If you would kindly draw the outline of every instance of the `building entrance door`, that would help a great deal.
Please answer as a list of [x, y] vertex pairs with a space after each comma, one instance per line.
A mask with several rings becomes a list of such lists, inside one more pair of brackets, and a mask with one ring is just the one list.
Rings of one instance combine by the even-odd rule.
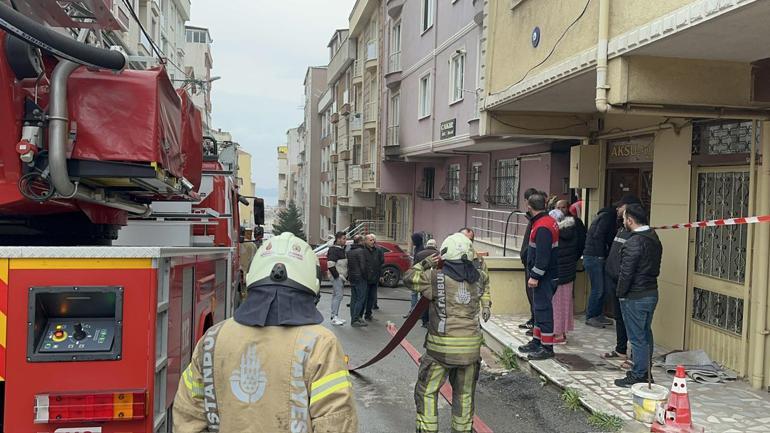
[[623, 168], [610, 168], [607, 173], [606, 204], [608, 206], [620, 200], [624, 195], [633, 194], [641, 200], [644, 207], [649, 213], [651, 203], [652, 185], [652, 166], [641, 166], [643, 167]]

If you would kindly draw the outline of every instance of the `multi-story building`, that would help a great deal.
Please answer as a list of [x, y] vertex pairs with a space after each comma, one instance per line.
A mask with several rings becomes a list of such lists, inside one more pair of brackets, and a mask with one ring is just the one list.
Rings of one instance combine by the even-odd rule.
[[386, 161], [383, 166], [380, 187], [384, 194], [386, 227], [403, 238], [410, 231], [427, 231], [440, 240], [464, 226], [476, 227], [477, 238], [493, 251], [501, 251], [503, 246], [518, 248], [522, 235], [511, 229], [509, 242], [503, 242], [503, 231], [495, 221], [506, 218], [511, 211], [524, 208], [521, 196], [528, 186], [566, 197], [570, 145], [557, 138], [537, 143], [508, 136], [481, 136], [478, 131], [479, 115], [480, 71], [484, 61], [481, 49], [483, 14], [483, 2], [467, 0], [444, 2], [432, 0], [406, 0], [385, 3], [387, 37], [383, 38], [385, 71], [381, 95], [384, 127], [380, 134]]
[[289, 129], [287, 132], [287, 161], [288, 167], [286, 204], [292, 201], [301, 208], [304, 202], [304, 179], [302, 179], [303, 173], [304, 159], [304, 124], [296, 128]]
[[[582, 189], [587, 217], [624, 194], [637, 193], [650, 213], [653, 227], [686, 221], [770, 214], [770, 159], [761, 156], [770, 154], [770, 62], [770, 45], [756, 42], [770, 36], [766, 20], [770, 13], [770, 1], [673, 0], [662, 2], [485, 0], [482, 44], [482, 110], [477, 130], [469, 134], [485, 137], [511, 136], [543, 147], [555, 139], [578, 139], [582, 144], [571, 149], [570, 177], [570, 186]], [[654, 320], [655, 342], [671, 349], [704, 349], [711, 358], [748, 378], [754, 387], [766, 389], [770, 383], [770, 343], [768, 327], [769, 224], [658, 230], [663, 246], [663, 263], [659, 280], [659, 301]]]
[[191, 81], [192, 99], [195, 104], [201, 111], [203, 115], [203, 121], [204, 131], [211, 129], [211, 114], [212, 110], [211, 95], [211, 70], [213, 66], [213, 60], [211, 52], [211, 45], [213, 41], [207, 28], [190, 26], [186, 26], [185, 61], [184, 66], [188, 72], [188, 76]]
[[[253, 197], [255, 195], [256, 184], [252, 181], [252, 155], [249, 153], [239, 148], [237, 152], [238, 163], [238, 174], [237, 181], [240, 195]], [[248, 228], [254, 228], [253, 207], [253, 203], [250, 199], [248, 205], [239, 202], [239, 213], [241, 222], [241, 226]]]
[[[305, 97], [304, 113], [305, 117], [304, 128], [304, 146], [300, 154], [300, 160], [302, 164], [304, 194], [300, 195], [302, 199], [301, 208], [304, 221], [304, 231], [310, 244], [316, 244], [322, 242], [321, 233], [321, 181], [321, 140], [322, 130], [327, 128], [326, 123], [321, 121], [319, 114], [319, 103], [327, 88], [327, 69], [325, 65], [321, 67], [308, 67], [304, 81]], [[299, 207], [300, 202], [296, 202]]]
[[288, 203], [289, 197], [289, 192], [290, 174], [288, 154], [288, 145], [283, 145], [277, 147], [278, 167], [278, 202], [277, 204], [278, 208], [285, 208]]

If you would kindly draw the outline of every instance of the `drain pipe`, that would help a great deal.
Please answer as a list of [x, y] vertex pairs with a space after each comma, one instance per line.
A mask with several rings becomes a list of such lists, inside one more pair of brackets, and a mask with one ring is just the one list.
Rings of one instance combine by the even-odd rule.
[[[755, 338], [752, 363], [752, 385], [756, 388], [762, 388], [765, 380], [765, 359], [767, 338], [770, 332], [767, 328], [768, 286], [769, 263], [765, 262], [759, 268], [757, 284], [752, 284], [752, 303], [756, 302], [756, 319], [752, 321], [755, 327]], [[758, 214], [765, 214], [770, 213], [770, 157], [770, 133], [768, 129], [770, 122], [762, 122], [761, 129], [762, 162], [760, 172], [759, 205]], [[767, 261], [768, 253], [768, 245], [767, 240], [770, 235], [770, 228], [765, 224], [759, 224], [754, 233], [758, 232], [759, 248], [758, 255], [762, 260]]]
[[608, 93], [609, 87], [607, 84], [608, 58], [609, 20], [609, 16], [610, 0], [599, 0], [599, 20], [597, 50], [596, 81], [596, 97], [595, 102], [597, 110], [601, 113], [607, 113], [609, 109], [608, 98]]
[[151, 213], [150, 206], [129, 201], [114, 195], [105, 195], [99, 194], [91, 188], [83, 185], [76, 185], [70, 179], [67, 166], [67, 138], [69, 134], [69, 123], [67, 101], [67, 85], [69, 77], [80, 65], [68, 60], [61, 60], [54, 69], [52, 76], [50, 88], [49, 119], [49, 166], [52, 186], [60, 196], [77, 199], [110, 207], [145, 216]]

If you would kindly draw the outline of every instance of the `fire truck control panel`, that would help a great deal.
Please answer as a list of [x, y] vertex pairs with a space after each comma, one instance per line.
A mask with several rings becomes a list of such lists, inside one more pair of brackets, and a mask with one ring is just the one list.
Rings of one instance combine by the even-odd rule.
[[39, 353], [98, 352], [109, 352], [112, 348], [115, 332], [113, 319], [63, 319], [50, 321], [38, 348]]

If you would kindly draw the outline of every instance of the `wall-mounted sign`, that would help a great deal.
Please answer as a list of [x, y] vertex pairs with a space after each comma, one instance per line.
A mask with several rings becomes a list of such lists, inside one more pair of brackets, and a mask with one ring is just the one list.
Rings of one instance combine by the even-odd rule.
[[440, 139], [445, 139], [453, 137], [456, 135], [456, 119], [452, 119], [447, 121], [441, 122], [440, 127]]
[[613, 140], [608, 142], [607, 157], [608, 164], [622, 164], [645, 163], [649, 163], [653, 162], [654, 150], [654, 135], [635, 137], [618, 140]]
[[539, 44], [541, 35], [541, 32], [539, 27], [535, 27], [532, 32], [531, 39], [532, 46], [536, 48]]

